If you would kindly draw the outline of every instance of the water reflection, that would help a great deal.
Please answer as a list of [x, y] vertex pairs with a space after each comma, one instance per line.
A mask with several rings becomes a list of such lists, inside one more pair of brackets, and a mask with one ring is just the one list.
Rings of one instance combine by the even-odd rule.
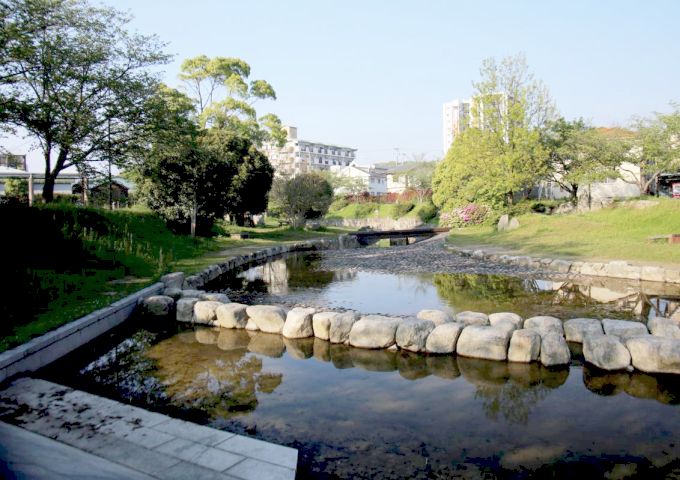
[[301, 304], [357, 310], [364, 313], [377, 313], [411, 315], [424, 308], [438, 308], [454, 311], [472, 310], [485, 312], [512, 311], [525, 317], [541, 314], [547, 314], [563, 318], [587, 317], [646, 318], [661, 316], [680, 318], [680, 290], [677, 286], [646, 282], [637, 282], [618, 279], [582, 278], [577, 281], [559, 281], [521, 278], [502, 275], [461, 274], [408, 274], [400, 275], [343, 269], [331, 271], [321, 270], [322, 256], [329, 253], [305, 253], [287, 256], [249, 269], [237, 275], [220, 280], [221, 284], [211, 285], [211, 289], [227, 291], [234, 300], [246, 302]]
[[77, 372], [78, 382], [117, 385], [125, 391], [133, 377], [139, 398], [156, 408], [170, 406], [182, 412], [204, 412], [209, 425], [251, 435], [300, 448], [300, 478], [378, 478], [520, 477], [539, 473], [549, 477], [566, 471], [589, 479], [615, 470], [618, 463], [629, 463], [646, 474], [670, 473], [680, 454], [680, 417], [677, 412], [680, 390], [677, 380], [637, 373], [610, 374], [585, 366], [551, 370], [536, 364], [517, 364], [444, 356], [421, 355], [400, 351], [357, 349], [316, 339], [288, 340], [277, 335], [237, 330], [203, 328], [184, 331], [164, 339], [143, 331]]

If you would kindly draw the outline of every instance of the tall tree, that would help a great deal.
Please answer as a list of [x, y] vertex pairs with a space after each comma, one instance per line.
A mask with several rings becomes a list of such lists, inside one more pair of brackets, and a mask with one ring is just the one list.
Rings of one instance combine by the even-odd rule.
[[180, 79], [183, 80], [195, 103], [199, 121], [202, 127], [224, 129], [235, 135], [247, 138], [258, 146], [267, 141], [272, 141], [281, 145], [285, 143], [286, 135], [279, 118], [273, 114], [267, 114], [258, 118], [254, 105], [257, 101], [265, 99], [276, 100], [276, 94], [272, 86], [264, 80], [249, 80], [250, 66], [244, 61], [238, 58], [222, 57], [211, 58], [202, 55], [183, 61], [181, 68]]
[[618, 138], [608, 136], [596, 129], [588, 126], [582, 118], [571, 122], [561, 118], [551, 124], [542, 134], [542, 142], [548, 153], [547, 178], [557, 184], [570, 195], [570, 202], [575, 206], [578, 202], [579, 189], [583, 185], [613, 177], [617, 175], [616, 170], [625, 156], [626, 144]]
[[278, 211], [287, 219], [293, 227], [300, 227], [304, 225], [306, 219], [318, 218], [326, 214], [333, 198], [333, 188], [325, 178], [317, 173], [308, 173], [289, 179], [277, 178], [274, 182], [271, 194], [271, 205], [273, 210]]
[[131, 17], [110, 8], [90, 6], [85, 0], [5, 0], [3, 26], [21, 34], [4, 39], [0, 79], [10, 79], [0, 84], [1, 98], [9, 108], [6, 121], [27, 131], [40, 145], [45, 163], [45, 178], [43, 197], [47, 203], [52, 200], [55, 181], [59, 173], [70, 166], [81, 166], [91, 161], [112, 158], [119, 162], [139, 151], [143, 140], [148, 110], [145, 106], [157, 87], [157, 81], [147, 68], [167, 62], [168, 58], [161, 50], [162, 46], [156, 37], [131, 34], [125, 29]]
[[672, 103], [673, 111], [667, 114], [657, 113], [652, 117], [638, 120], [635, 127], [635, 137], [632, 142], [633, 147], [630, 153], [626, 158], [627, 163], [621, 167], [622, 173], [621, 177], [624, 181], [637, 185], [642, 195], [650, 192], [651, 186], [657, 182], [660, 174], [666, 172], [676, 172], [680, 170], [680, 105]]
[[452, 206], [465, 201], [480, 201], [494, 205], [511, 204], [516, 192], [530, 187], [544, 175], [546, 153], [540, 142], [540, 132], [555, 115], [555, 109], [545, 86], [530, 73], [524, 55], [506, 57], [500, 62], [490, 58], [484, 61], [480, 70], [481, 80], [474, 83], [475, 93], [471, 102], [469, 126], [456, 140], [443, 161], [439, 164], [433, 179], [434, 198], [435, 204]]

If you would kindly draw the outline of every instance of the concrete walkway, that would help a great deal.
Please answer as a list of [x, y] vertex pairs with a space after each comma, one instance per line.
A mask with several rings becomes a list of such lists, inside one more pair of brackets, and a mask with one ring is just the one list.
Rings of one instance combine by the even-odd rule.
[[[72, 472], [81, 472], [81, 476], [91, 478], [227, 479], [258, 480], [262, 479], [285, 480], [295, 479], [297, 450], [183, 421], [39, 379], [20, 378], [0, 393], [0, 420], [22, 428], [0, 423], [0, 458], [17, 478], [77, 478]], [[41, 455], [46, 449], [53, 453]]]

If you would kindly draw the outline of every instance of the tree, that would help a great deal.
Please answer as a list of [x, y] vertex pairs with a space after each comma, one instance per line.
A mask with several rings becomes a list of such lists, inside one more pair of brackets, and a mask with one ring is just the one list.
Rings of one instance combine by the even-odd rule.
[[615, 176], [616, 168], [620, 164], [625, 152], [625, 144], [617, 139], [609, 137], [594, 128], [587, 126], [582, 118], [571, 122], [561, 118], [551, 124], [542, 134], [542, 143], [548, 154], [548, 178], [570, 194], [570, 201], [575, 206], [578, 202], [579, 186]]
[[633, 169], [625, 166], [621, 167], [622, 173], [621, 177], [624, 181], [637, 185], [642, 193], [648, 193], [652, 185], [656, 183], [660, 174], [666, 172], [675, 172], [680, 170], [680, 105], [672, 104], [674, 110], [668, 114], [656, 113], [653, 117], [638, 120], [635, 129], [635, 137], [632, 142], [634, 147], [626, 159], [628, 164], [639, 169], [639, 173]]
[[3, 61], [0, 65], [1, 97], [7, 108], [5, 122], [24, 129], [39, 142], [45, 162], [45, 180], [43, 195], [46, 202], [52, 201], [55, 179], [61, 171], [71, 166], [81, 167], [89, 162], [110, 158], [119, 163], [138, 153], [144, 142], [147, 109], [146, 104], [156, 91], [157, 81], [147, 68], [167, 62], [168, 56], [161, 52], [162, 46], [155, 36], [145, 36], [129, 33], [124, 29], [130, 20], [128, 16], [108, 7], [94, 7], [82, 0], [5, 0], [3, 27], [20, 33], [3, 38], [2, 53]]
[[202, 146], [218, 157], [232, 159], [234, 169], [231, 179], [230, 188], [224, 193], [226, 205], [225, 212], [230, 214], [239, 225], [243, 225], [246, 214], [253, 214], [265, 212], [268, 202], [268, 194], [271, 188], [274, 174], [274, 170], [266, 156], [258, 150], [248, 138], [238, 137], [219, 129], [211, 129], [202, 137]]
[[530, 75], [524, 55], [506, 57], [499, 63], [492, 59], [485, 60], [480, 71], [481, 81], [474, 83], [475, 93], [471, 102], [469, 127], [458, 136], [445, 158], [437, 167], [433, 180], [433, 199], [438, 206], [452, 207], [467, 201], [480, 201], [498, 207], [512, 203], [516, 192], [529, 188], [544, 175], [546, 153], [540, 142], [540, 132], [555, 115], [555, 109], [545, 86]]
[[318, 173], [332, 186], [334, 194], [347, 194], [351, 195], [355, 198], [362, 193], [368, 190], [368, 186], [365, 179], [348, 175], [342, 175], [336, 172], [329, 170], [325, 170]]
[[307, 219], [319, 218], [326, 214], [333, 198], [333, 189], [329, 182], [317, 173], [308, 173], [289, 179], [278, 178], [274, 181], [270, 197], [272, 209], [280, 212], [290, 223], [295, 228], [301, 227]]
[[286, 140], [286, 134], [278, 117], [271, 113], [258, 118], [254, 105], [258, 100], [269, 99], [276, 100], [276, 94], [272, 86], [264, 80], [248, 80], [250, 73], [250, 66], [244, 61], [238, 58], [220, 57], [211, 58], [201, 55], [184, 61], [181, 66], [180, 78], [185, 84], [193, 96], [200, 125], [205, 128], [217, 128], [229, 131], [235, 135], [247, 138], [257, 146], [266, 141], [272, 141], [282, 146]]

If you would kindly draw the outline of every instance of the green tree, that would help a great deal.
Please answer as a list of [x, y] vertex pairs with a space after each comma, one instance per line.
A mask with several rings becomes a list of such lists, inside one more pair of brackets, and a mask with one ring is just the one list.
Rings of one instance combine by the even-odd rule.
[[235, 135], [245, 137], [258, 146], [267, 141], [272, 141], [282, 146], [287, 138], [279, 117], [271, 113], [258, 118], [254, 105], [259, 100], [267, 99], [276, 100], [276, 94], [272, 86], [264, 80], [249, 80], [250, 66], [244, 61], [238, 58], [220, 57], [211, 58], [202, 55], [185, 60], [181, 66], [180, 78], [193, 96], [200, 125], [205, 128], [217, 128], [226, 130]]
[[130, 20], [129, 16], [107, 7], [93, 7], [84, 0], [5, 0], [3, 4], [3, 32], [15, 32], [10, 35], [3, 35], [0, 46], [2, 59], [0, 66], [0, 97], [7, 108], [3, 121], [23, 129], [39, 143], [45, 163], [45, 180], [43, 195], [46, 202], [52, 201], [55, 181], [59, 173], [70, 166], [82, 167], [89, 162], [113, 158], [118, 164], [138, 154], [145, 141], [146, 103], [154, 94], [158, 82], [148, 68], [167, 62], [168, 58], [161, 50], [162, 46], [155, 36], [144, 36], [130, 33], [125, 29]]
[[660, 174], [666, 172], [676, 172], [680, 170], [680, 106], [672, 103], [673, 111], [667, 114], [656, 113], [653, 117], [641, 119], [636, 122], [632, 152], [625, 157], [629, 165], [638, 168], [630, 168], [625, 165], [621, 167], [622, 173], [621, 177], [624, 181], [637, 185], [643, 194], [649, 193], [651, 186], [656, 183]]
[[555, 115], [555, 109], [545, 86], [530, 74], [524, 56], [518, 55], [505, 58], [500, 63], [492, 59], [485, 60], [480, 71], [481, 80], [475, 83], [475, 94], [471, 102], [470, 127], [457, 137], [443, 161], [438, 165], [433, 178], [433, 200], [437, 206], [449, 208], [468, 201], [484, 202], [496, 207], [512, 204], [515, 193], [530, 187], [545, 175], [546, 153], [540, 142], [540, 132]]
[[549, 128], [542, 132], [542, 143], [548, 154], [548, 179], [556, 183], [570, 195], [570, 200], [573, 205], [578, 204], [578, 195], [580, 186], [610, 177], [616, 176], [616, 168], [625, 156], [626, 144], [618, 139], [610, 137], [587, 125], [584, 120], [580, 119], [570, 122], [561, 117], [550, 124]]
[[329, 182], [317, 173], [308, 173], [289, 179], [275, 178], [270, 196], [270, 205], [271, 209], [278, 212], [286, 218], [294, 228], [302, 227], [307, 219], [319, 218], [326, 214], [333, 198], [333, 189]]

